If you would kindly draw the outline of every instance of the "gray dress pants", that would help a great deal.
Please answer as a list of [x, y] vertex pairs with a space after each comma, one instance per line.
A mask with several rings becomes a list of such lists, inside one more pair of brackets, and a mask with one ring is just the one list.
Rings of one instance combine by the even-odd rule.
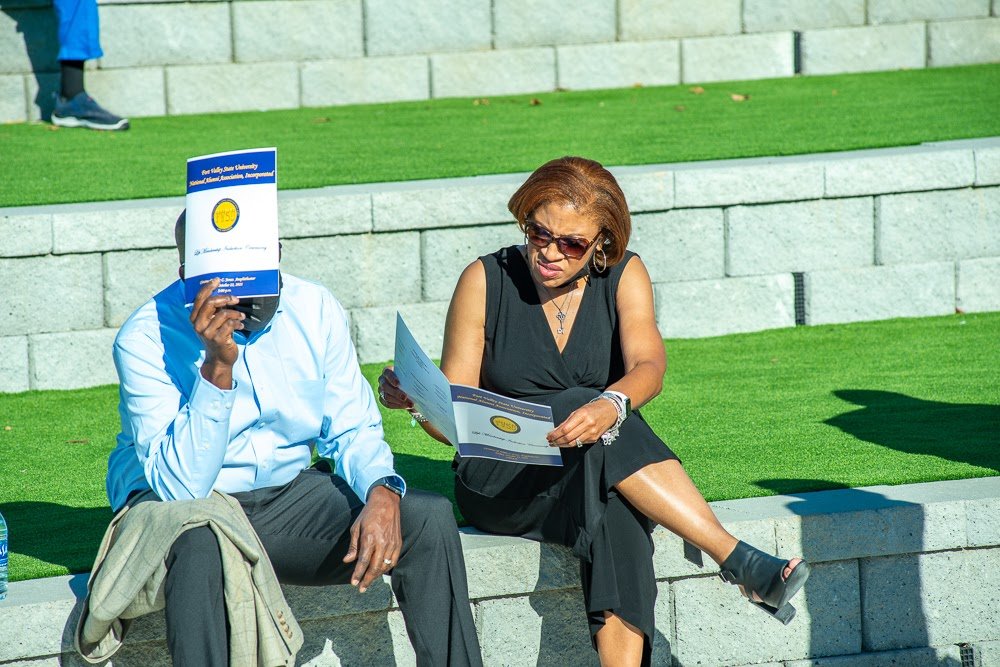
[[[450, 501], [436, 494], [410, 489], [400, 503], [403, 548], [398, 562], [391, 572], [391, 586], [397, 598], [419, 666], [482, 665], [474, 621], [470, 610], [464, 560]], [[232, 494], [240, 503], [258, 534], [281, 583], [304, 585], [348, 584], [355, 565], [342, 563], [349, 545], [351, 527], [364, 505], [342, 479], [326, 470], [309, 468], [287, 485]], [[222, 564], [217, 541], [209, 528], [201, 527], [184, 532], [174, 544], [167, 558], [168, 573], [165, 582], [167, 641], [173, 663], [187, 667], [206, 665], [215, 667], [228, 665], [228, 634], [222, 583]]]

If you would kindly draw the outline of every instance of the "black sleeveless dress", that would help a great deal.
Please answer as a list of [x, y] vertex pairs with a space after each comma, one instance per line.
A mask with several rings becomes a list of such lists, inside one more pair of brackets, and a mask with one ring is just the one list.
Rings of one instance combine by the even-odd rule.
[[[537, 466], [478, 458], [455, 456], [455, 498], [464, 517], [479, 530], [569, 545], [581, 560], [581, 579], [592, 635], [603, 626], [603, 611], [610, 610], [645, 633], [647, 663], [654, 633], [653, 610], [657, 591], [652, 566], [652, 522], [616, 493], [615, 485], [644, 466], [677, 457], [635, 411], [622, 424], [619, 437], [609, 446], [591, 443], [581, 448], [561, 448], [564, 467]], [[486, 271], [486, 308], [485, 343], [480, 386], [496, 393], [552, 406], [555, 424], [625, 375], [615, 295], [626, 264], [635, 254], [628, 251], [623, 260], [603, 273], [590, 273], [566, 347], [561, 354], [553, 337], [521, 247], [512, 246], [480, 258]]]

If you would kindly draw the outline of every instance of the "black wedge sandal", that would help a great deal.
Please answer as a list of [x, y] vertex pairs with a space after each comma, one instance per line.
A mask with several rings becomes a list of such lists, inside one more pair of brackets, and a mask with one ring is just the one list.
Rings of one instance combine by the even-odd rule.
[[797, 564], [786, 579], [782, 577], [783, 571], [790, 561], [771, 556], [741, 541], [721, 565], [720, 577], [728, 583], [738, 585], [750, 602], [786, 625], [795, 617], [796, 609], [788, 602], [804, 585], [810, 574], [809, 564], [804, 560]]

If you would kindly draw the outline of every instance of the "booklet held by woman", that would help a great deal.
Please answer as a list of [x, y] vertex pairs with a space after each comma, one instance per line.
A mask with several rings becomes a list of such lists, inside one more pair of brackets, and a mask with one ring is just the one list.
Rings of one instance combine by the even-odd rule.
[[203, 284], [213, 278], [220, 277], [220, 284], [212, 294], [229, 294], [239, 297], [273, 296], [279, 294], [276, 159], [276, 148], [263, 148], [214, 154], [191, 158], [187, 162], [186, 224], [185, 231], [185, 293], [187, 302], [191, 304]]
[[545, 437], [554, 427], [551, 410], [549, 406], [514, 399], [478, 388], [450, 383], [415, 340], [401, 316], [397, 312], [394, 370], [402, 388], [422, 413], [456, 448], [460, 455], [539, 465], [563, 466], [560, 450], [549, 445]]

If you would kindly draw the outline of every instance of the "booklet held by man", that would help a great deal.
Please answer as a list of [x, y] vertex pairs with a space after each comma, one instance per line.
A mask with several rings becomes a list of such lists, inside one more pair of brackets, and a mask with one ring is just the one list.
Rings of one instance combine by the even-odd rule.
[[397, 312], [394, 370], [402, 388], [422, 413], [456, 448], [460, 455], [539, 465], [563, 466], [560, 450], [549, 445], [545, 436], [554, 428], [551, 407], [510, 398], [478, 388], [450, 383], [415, 340], [401, 316]]
[[203, 284], [218, 276], [220, 284], [212, 294], [228, 294], [239, 297], [273, 296], [279, 294], [276, 159], [276, 148], [264, 148], [214, 154], [191, 158], [187, 162], [186, 218], [185, 235], [185, 295], [187, 303], [192, 303]]

